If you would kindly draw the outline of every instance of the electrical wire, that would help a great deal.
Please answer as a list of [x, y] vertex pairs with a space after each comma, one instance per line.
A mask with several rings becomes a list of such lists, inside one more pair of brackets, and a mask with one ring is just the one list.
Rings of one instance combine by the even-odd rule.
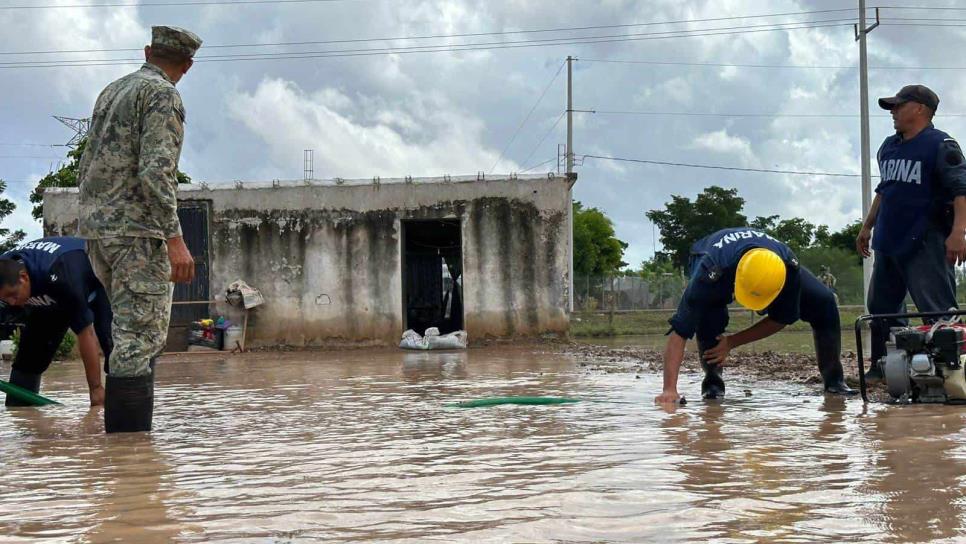
[[[703, 67], [724, 67], [747, 68], [784, 69], [858, 69], [858, 65], [801, 65], [767, 64], [722, 63], [700, 62], [659, 61], [649, 60], [617, 59], [598, 59], [581, 57], [580, 61], [584, 63], [634, 64], [649, 65], [684, 66]], [[966, 70], [966, 66], [883, 66], [869, 66], [868, 70]]]
[[[625, 110], [598, 110], [586, 110], [587, 113], [610, 115], [662, 116], [683, 116], [706, 117], [747, 118], [847, 118], [857, 118], [861, 115], [855, 114], [792, 114], [770, 113], [732, 113], [688, 112], [631, 111]], [[964, 117], [966, 114], [953, 113], [936, 114], [945, 117]], [[878, 117], [887, 118], [891, 115], [873, 115], [870, 117]]]
[[[364, 56], [424, 53], [474, 51], [591, 44], [629, 42], [679, 38], [721, 36], [782, 31], [852, 26], [841, 22], [814, 24], [801, 23], [799, 27], [788, 26], [743, 30], [706, 29], [701, 31], [686, 31], [623, 35], [613, 38], [584, 37], [578, 38], [556, 38], [548, 40], [528, 40], [512, 42], [499, 42], [401, 47], [395, 48], [332, 50], [326, 51], [291, 53], [249, 54], [214, 56], [196, 58], [200, 62], [229, 62], [234, 61], [339, 58]], [[140, 59], [80, 59], [82, 60], [21, 61], [0, 63], [0, 69], [113, 66], [139, 64], [144, 62]]]
[[507, 151], [528, 121], [536, 109], [542, 101], [566, 65], [566, 61], [564, 61], [557, 70], [525, 117], [502, 150], [498, 158], [488, 172], [493, 173], [493, 172], [505, 155]]
[[[546, 139], [551, 134], [567, 112], [565, 110], [560, 114], [552, 125], [530, 152], [527, 156], [520, 164], [527, 164], [532, 157], [535, 153], [540, 147]], [[533, 167], [523, 170], [525, 172], [533, 168]]]
[[525, 169], [520, 172], [521, 173], [526, 173], [547, 164], [555, 161], [559, 158], [555, 157]]
[[[664, 21], [586, 26], [487, 32], [386, 37], [315, 41], [259, 43], [203, 45], [205, 50], [216, 48], [266, 47], [302, 45], [328, 45], [332, 44], [437, 39], [477, 37], [537, 33], [564, 32], [625, 28], [648, 26], [705, 22], [715, 22], [740, 19], [765, 18], [785, 16], [808, 15], [837, 12], [852, 11], [851, 9], [837, 9], [742, 16], [738, 17], [725, 17]], [[133, 48], [66, 50], [0, 52], [0, 55], [89, 53], [94, 52], [122, 52], [141, 51], [143, 47]], [[783, 24], [793, 24], [794, 21]]]
[[666, 166], [721, 170], [761, 173], [770, 173], [796, 175], [824, 176], [835, 177], [861, 177], [861, 174], [788, 170], [748, 168], [701, 164], [626, 158], [609, 156], [593, 155], [588, 154], [581, 157], [595, 159]]
[[157, 7], [180, 7], [222, 5], [254, 5], [326, 3], [348, 1], [352, 0], [231, 0], [203, 0], [195, 2], [155, 2], [127, 3], [113, 2], [94, 4], [61, 4], [0, 6], [0, 10], [33, 10], [52, 9], [117, 7], [126, 8]]

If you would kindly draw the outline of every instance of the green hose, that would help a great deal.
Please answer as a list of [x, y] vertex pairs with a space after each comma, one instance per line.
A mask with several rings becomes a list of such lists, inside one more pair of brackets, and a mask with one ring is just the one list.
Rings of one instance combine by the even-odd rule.
[[492, 397], [460, 402], [446, 405], [446, 407], [455, 408], [473, 408], [494, 406], [501, 405], [550, 405], [567, 404], [580, 402], [580, 399], [557, 397], [543, 397], [521, 396], [513, 397]]
[[0, 391], [4, 392], [8, 395], [21, 401], [34, 406], [55, 405], [60, 405], [60, 403], [5, 381], [0, 380]]

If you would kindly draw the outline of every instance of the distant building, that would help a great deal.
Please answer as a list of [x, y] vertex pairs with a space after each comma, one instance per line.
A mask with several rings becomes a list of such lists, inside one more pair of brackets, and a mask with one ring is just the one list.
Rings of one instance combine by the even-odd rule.
[[[248, 345], [265, 345], [397, 344], [404, 329], [467, 330], [471, 341], [489, 337], [526, 336], [568, 332], [571, 282], [571, 182], [564, 176], [543, 175], [482, 180], [477, 177], [314, 182], [237, 183], [233, 186], [186, 185], [179, 191], [181, 218], [186, 241], [197, 261], [197, 278], [192, 285], [176, 287], [175, 301], [222, 299], [229, 283], [241, 279], [261, 291], [267, 302], [252, 312], [248, 329]], [[75, 235], [77, 223], [77, 189], [48, 189], [44, 196], [44, 229], [46, 235]], [[190, 320], [228, 311], [223, 304], [175, 306], [168, 349], [176, 349]]]

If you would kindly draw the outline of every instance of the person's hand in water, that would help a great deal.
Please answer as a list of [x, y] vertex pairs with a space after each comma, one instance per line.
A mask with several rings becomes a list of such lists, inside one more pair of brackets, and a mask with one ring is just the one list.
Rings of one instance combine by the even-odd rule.
[[686, 404], [686, 399], [682, 396], [680, 396], [676, 390], [666, 390], [655, 398], [655, 404], [664, 405], [682, 405]]

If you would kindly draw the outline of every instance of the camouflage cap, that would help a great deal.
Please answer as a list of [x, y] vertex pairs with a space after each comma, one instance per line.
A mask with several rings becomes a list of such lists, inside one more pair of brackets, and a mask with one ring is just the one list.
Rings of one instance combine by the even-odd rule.
[[153, 26], [151, 48], [158, 47], [183, 54], [189, 57], [193, 57], [202, 44], [202, 40], [195, 34], [182, 28], [165, 26]]

